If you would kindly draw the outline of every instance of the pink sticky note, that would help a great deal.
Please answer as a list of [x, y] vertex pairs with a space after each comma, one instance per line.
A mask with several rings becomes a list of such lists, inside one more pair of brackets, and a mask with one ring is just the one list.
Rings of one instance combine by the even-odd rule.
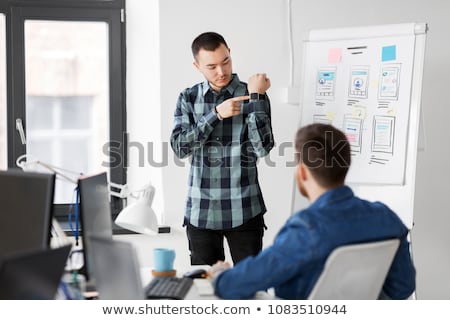
[[337, 63], [341, 62], [342, 56], [342, 49], [340, 48], [330, 48], [328, 52], [328, 63]]

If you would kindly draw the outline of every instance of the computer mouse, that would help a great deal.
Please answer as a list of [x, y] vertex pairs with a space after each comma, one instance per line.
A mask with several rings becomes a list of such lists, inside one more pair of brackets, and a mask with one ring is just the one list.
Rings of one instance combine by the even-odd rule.
[[207, 271], [203, 269], [195, 269], [190, 271], [189, 271], [184, 274], [183, 277], [192, 278], [190, 279], [201, 278], [206, 278], [207, 276]]

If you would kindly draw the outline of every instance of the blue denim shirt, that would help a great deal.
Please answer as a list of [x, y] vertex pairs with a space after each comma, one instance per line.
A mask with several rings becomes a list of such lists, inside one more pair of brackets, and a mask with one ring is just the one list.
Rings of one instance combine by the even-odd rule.
[[383, 292], [393, 299], [407, 299], [415, 289], [415, 269], [411, 259], [407, 237], [409, 231], [396, 214], [385, 205], [379, 202], [369, 202], [354, 196], [352, 190], [346, 185], [326, 192], [307, 208], [298, 212], [289, 219], [276, 236], [273, 245], [265, 249], [255, 257], [249, 257], [241, 261], [232, 268], [221, 273], [214, 283], [216, 295], [226, 299], [241, 299], [250, 298], [258, 291], [274, 288], [276, 296], [286, 299], [306, 299], [323, 269], [325, 261], [332, 250], [339, 246], [352, 243], [368, 242], [392, 238], [399, 238], [401, 242], [383, 287]]

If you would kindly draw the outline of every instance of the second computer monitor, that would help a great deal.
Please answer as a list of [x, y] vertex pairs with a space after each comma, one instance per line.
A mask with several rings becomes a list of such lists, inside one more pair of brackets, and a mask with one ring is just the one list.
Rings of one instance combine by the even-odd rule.
[[49, 248], [52, 216], [55, 178], [55, 174], [25, 172], [17, 169], [1, 170], [0, 173], [0, 256], [36, 250]]
[[78, 183], [80, 198], [80, 215], [82, 238], [84, 258], [85, 276], [90, 280], [92, 277], [92, 256], [94, 253], [89, 242], [89, 237], [99, 237], [107, 239], [112, 239], [112, 222], [110, 200], [109, 191], [106, 172], [96, 174], [87, 176], [83, 176], [79, 178]]

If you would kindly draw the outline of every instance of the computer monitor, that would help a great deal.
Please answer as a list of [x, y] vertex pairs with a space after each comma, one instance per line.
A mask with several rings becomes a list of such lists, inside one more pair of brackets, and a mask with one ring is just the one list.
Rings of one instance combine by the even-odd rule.
[[46, 249], [50, 247], [50, 239], [55, 178], [54, 174], [27, 172], [16, 169], [0, 170], [0, 256], [42, 249]]
[[102, 172], [96, 174], [80, 177], [78, 182], [80, 201], [80, 214], [81, 234], [83, 249], [84, 266], [81, 271], [86, 276], [87, 280], [93, 280], [92, 273], [92, 255], [95, 254], [92, 250], [89, 240], [90, 237], [98, 237], [112, 240], [112, 223], [110, 199], [106, 172]]

